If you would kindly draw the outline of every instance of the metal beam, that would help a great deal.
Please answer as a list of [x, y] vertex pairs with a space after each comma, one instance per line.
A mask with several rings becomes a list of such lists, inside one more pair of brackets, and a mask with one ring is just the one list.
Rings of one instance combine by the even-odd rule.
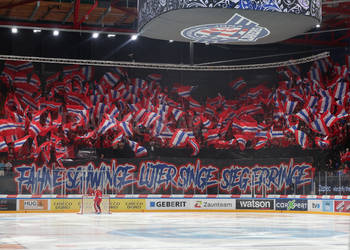
[[322, 5], [329, 5], [333, 4], [346, 3], [350, 3], [350, 1], [348, 0], [337, 0], [339, 1], [336, 0], [334, 1], [326, 1], [322, 2]]
[[0, 6], [0, 9], [5, 9], [10, 8], [10, 9], [15, 7], [18, 6], [30, 3], [40, 1], [38, 0], [24, 0], [20, 1], [16, 3], [12, 3], [12, 2], [3, 6]]
[[29, 20], [33, 20], [33, 19], [37, 12], [40, 6], [40, 1], [37, 1], [36, 4], [35, 8], [34, 8], [30, 17], [29, 16]]
[[75, 32], [85, 32], [87, 33], [96, 32], [109, 34], [107, 33], [113, 33], [123, 35], [130, 35], [137, 34], [137, 30], [130, 27], [104, 27], [103, 29], [92, 26], [82, 26], [78, 28], [80, 29], [73, 29], [71, 25], [69, 24], [50, 23], [46, 22], [27, 22], [19, 21], [15, 19], [10, 19], [12, 20], [0, 20], [0, 27], [11, 28], [14, 26], [18, 26], [22, 29], [31, 29], [31, 30], [36, 28], [44, 30], [54, 30], [58, 29], [62, 31]]
[[53, 5], [55, 6], [48, 6], [48, 8], [46, 12], [39, 18], [42, 20], [43, 20], [49, 15], [52, 10], [53, 9], [57, 9], [60, 7], [57, 5]]
[[333, 7], [323, 6], [322, 8], [322, 12], [324, 13], [331, 14], [346, 15], [350, 15], [350, 9], [346, 9], [342, 7]]
[[103, 20], [104, 20], [105, 16], [109, 14], [111, 10], [111, 6], [109, 6], [99, 18], [97, 21], [97, 24], [102, 24]]
[[301, 44], [308, 45], [325, 46], [329, 46], [344, 47], [348, 46], [348, 43], [344, 42], [336, 41], [332, 41], [314, 40], [308, 40], [300, 38], [294, 38], [284, 41], [284, 43]]
[[74, 19], [73, 26], [75, 29], [79, 27], [79, 23], [78, 25], [79, 19], [79, 12], [80, 4], [80, 0], [75, 0], [74, 7]]
[[66, 15], [62, 22], [63, 24], [67, 22], [67, 21], [73, 13], [74, 9], [74, 4], [72, 7]]

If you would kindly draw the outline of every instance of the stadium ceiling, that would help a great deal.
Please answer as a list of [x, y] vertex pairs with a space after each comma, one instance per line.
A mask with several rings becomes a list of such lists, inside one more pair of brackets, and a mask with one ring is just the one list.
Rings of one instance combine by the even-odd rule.
[[[137, 33], [137, 0], [36, 0], [0, 0], [0, 27], [11, 27], [35, 29], [57, 29], [82, 32], [93, 32], [123, 34], [130, 34]], [[345, 47], [349, 46], [350, 36], [350, 0], [327, 0], [322, 3], [322, 23], [320, 28], [316, 28], [302, 35], [287, 40], [282, 43], [290, 44], [305, 44], [318, 46], [338, 46]], [[288, 23], [285, 27], [288, 28]]]

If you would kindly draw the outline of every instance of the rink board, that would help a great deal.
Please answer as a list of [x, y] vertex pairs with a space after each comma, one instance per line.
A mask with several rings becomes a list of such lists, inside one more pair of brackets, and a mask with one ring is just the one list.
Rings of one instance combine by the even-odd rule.
[[[211, 196], [207, 195], [173, 196], [169, 196], [143, 195], [138, 197], [135, 195], [124, 195], [120, 196], [111, 196], [110, 201], [110, 208], [111, 212], [194, 212], [267, 212], [308, 213], [327, 214], [339, 214], [350, 215], [350, 197], [346, 196], [310, 196], [306, 197], [298, 195], [283, 196], [283, 198], [269, 198], [255, 197], [255, 198], [243, 196], [239, 198], [234, 198], [229, 195]], [[80, 212], [81, 196], [77, 195], [58, 196], [54, 195], [41, 195], [37, 196], [33, 195], [0, 195], [0, 212], [17, 212], [21, 213], [34, 212], [52, 213], [71, 212]]]

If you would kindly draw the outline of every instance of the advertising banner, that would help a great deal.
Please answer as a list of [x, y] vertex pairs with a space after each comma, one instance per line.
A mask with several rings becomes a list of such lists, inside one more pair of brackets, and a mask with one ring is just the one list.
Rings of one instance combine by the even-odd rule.
[[270, 199], [237, 199], [236, 202], [236, 209], [245, 209], [264, 210], [274, 210], [274, 200]]
[[334, 201], [332, 200], [323, 200], [322, 203], [322, 211], [325, 212], [334, 212]]
[[136, 212], [138, 211], [142, 211], [146, 209], [146, 203], [145, 199], [110, 199], [110, 208], [111, 212], [125, 211]]
[[333, 203], [335, 202], [331, 200], [308, 200], [308, 211], [325, 212], [332, 212], [334, 211], [333, 207], [334, 207]]
[[342, 201], [334, 201], [334, 210], [335, 212], [339, 212], [350, 213], [350, 201], [346, 200], [346, 201], [344, 200]]
[[146, 208], [150, 210], [182, 210], [191, 209], [191, 200], [187, 199], [149, 199], [151, 200], [147, 200], [147, 204]]
[[193, 199], [189, 201], [191, 209], [196, 210], [234, 210], [235, 208], [235, 200], [231, 199]]
[[48, 200], [44, 199], [18, 199], [17, 201], [18, 207], [18, 211], [22, 211], [37, 210], [45, 210], [45, 211], [49, 210], [49, 204]]
[[307, 211], [308, 209], [308, 201], [305, 199], [277, 199], [275, 203], [275, 209], [278, 210], [299, 211]]
[[16, 200], [14, 199], [0, 199], [0, 211], [16, 211]]
[[81, 199], [53, 199], [49, 202], [51, 202], [51, 209], [52, 211], [56, 211], [71, 210], [80, 211], [81, 203]]

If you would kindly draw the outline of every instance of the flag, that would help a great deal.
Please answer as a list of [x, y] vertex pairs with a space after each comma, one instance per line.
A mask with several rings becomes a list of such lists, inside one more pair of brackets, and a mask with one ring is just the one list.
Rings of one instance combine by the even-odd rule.
[[51, 159], [50, 154], [52, 143], [50, 141], [46, 141], [48, 142], [45, 142], [38, 147], [38, 153], [42, 152], [43, 158], [44, 156], [44, 161], [48, 163], [50, 160]]
[[194, 99], [192, 97], [188, 97], [187, 100], [188, 100], [190, 109], [194, 110], [195, 111], [200, 112], [202, 111], [202, 107], [199, 102], [198, 102]]
[[187, 133], [183, 130], [181, 129], [177, 129], [170, 140], [169, 146], [172, 147], [183, 147], [187, 144], [186, 143], [188, 137]]
[[24, 130], [24, 123], [20, 123], [10, 122], [8, 120], [4, 119], [0, 119], [0, 135], [5, 136], [13, 134], [17, 134], [19, 132]]
[[189, 137], [188, 142], [188, 144], [192, 149], [193, 150], [191, 156], [195, 156], [198, 155], [200, 148], [199, 144], [195, 138], [191, 138], [191, 140]]
[[147, 155], [147, 151], [144, 147], [139, 145], [137, 142], [129, 140], [127, 140], [128, 143], [130, 147], [135, 154], [135, 157], [139, 158], [140, 157], [146, 156]]
[[14, 151], [17, 152], [21, 149], [28, 139], [32, 137], [29, 135], [28, 135], [15, 141], [14, 142]]
[[299, 145], [304, 149], [306, 149], [308, 141], [307, 135], [302, 131], [300, 130], [296, 130], [295, 133], [296, 140]]
[[291, 115], [298, 104], [298, 102], [294, 101], [292, 101], [288, 99], [288, 100], [285, 105], [285, 113], [289, 115], [290, 113]]
[[3, 137], [0, 137], [0, 152], [8, 152], [8, 146], [6, 142]]
[[80, 72], [84, 77], [86, 81], [91, 81], [93, 79], [94, 73], [94, 67], [92, 66], [82, 66], [80, 70]]
[[183, 87], [178, 87], [177, 90], [177, 94], [182, 97], [185, 98], [190, 97], [192, 89], [192, 87], [190, 86], [181, 86]]
[[59, 81], [60, 77], [60, 73], [58, 72], [50, 76], [46, 79], [46, 83], [48, 86], [54, 83], [55, 82]]
[[159, 118], [160, 120], [160, 116], [156, 113], [152, 112], [147, 112], [144, 116], [142, 123], [143, 123], [146, 128], [148, 128], [154, 124]]
[[334, 104], [333, 99], [333, 98], [329, 96], [325, 96], [319, 100], [318, 105], [319, 109], [319, 113], [322, 113], [320, 114], [327, 112], [327, 111], [331, 111], [332, 104]]
[[67, 76], [68, 75], [79, 71], [80, 70], [80, 66], [78, 65], [67, 65], [69, 66], [64, 66], [62, 71], [63, 75], [63, 76]]
[[328, 111], [326, 112], [322, 115], [322, 119], [324, 123], [327, 127], [329, 127], [333, 126], [333, 125], [338, 119], [338, 118]]
[[203, 127], [208, 128], [208, 129], [212, 128], [214, 124], [206, 117], [202, 115], [201, 116], [200, 115]]
[[49, 101], [41, 98], [39, 104], [39, 109], [41, 110], [46, 108], [50, 110], [55, 111], [59, 109], [62, 105], [62, 103], [60, 103], [53, 101]]
[[220, 133], [220, 129], [218, 128], [214, 129], [210, 129], [205, 133], [203, 133], [203, 135], [206, 141], [209, 142], [217, 140], [220, 138], [219, 133]]
[[261, 139], [257, 141], [255, 146], [254, 149], [257, 150], [262, 148], [265, 147], [266, 143], [267, 145], [268, 140], [266, 139]]
[[290, 70], [288, 71], [292, 72], [295, 76], [299, 76], [301, 71], [299, 66], [297, 65], [290, 65], [286, 67]]
[[84, 124], [86, 127], [89, 121], [89, 114], [88, 110], [84, 109], [82, 106], [74, 105], [68, 105], [66, 106], [67, 112], [68, 114], [72, 114], [76, 116], [76, 115], [80, 116], [83, 121], [84, 121]]
[[317, 106], [318, 102], [318, 98], [315, 96], [308, 96], [307, 101], [306, 99], [305, 107], [313, 108]]
[[95, 131], [91, 131], [84, 134], [85, 135], [80, 135], [76, 136], [76, 139], [79, 139], [84, 140], [89, 139], [94, 137], [96, 132]]
[[22, 61], [12, 61], [8, 60], [4, 62], [4, 67], [9, 69], [14, 72], [18, 72], [29, 73], [33, 71], [34, 69], [33, 63], [32, 62]]
[[326, 138], [328, 137], [323, 138], [319, 137], [315, 137], [315, 142], [317, 146], [323, 149], [328, 148], [330, 145], [330, 141]]
[[116, 145], [117, 144], [122, 141], [123, 137], [124, 137], [124, 133], [123, 132], [119, 132], [121, 133], [117, 133], [119, 134], [115, 137], [114, 138], [112, 142], [112, 146]]
[[178, 109], [174, 108], [172, 111], [172, 113], [176, 122], [177, 121], [181, 118], [180, 117], [184, 115], [184, 112]]
[[100, 134], [104, 134], [110, 129], [118, 125], [118, 124], [114, 119], [110, 119], [107, 114], [106, 116], [105, 114], [105, 117], [101, 122], [98, 128], [97, 129], [97, 133]]
[[244, 135], [236, 134], [234, 135], [241, 151], [243, 151], [245, 149], [247, 141], [247, 139]]
[[154, 74], [150, 74], [147, 76], [150, 80], [155, 81], [160, 81], [162, 79], [162, 75], [160, 74], [152, 73]]
[[36, 137], [38, 135], [42, 134], [44, 130], [42, 126], [41, 126], [39, 122], [34, 122], [34, 121], [30, 123], [28, 130], [29, 130], [29, 134], [34, 137]]
[[333, 93], [334, 98], [340, 100], [344, 100], [345, 97], [348, 90], [348, 83], [343, 80], [342, 80], [337, 83]]
[[133, 135], [132, 125], [128, 122], [125, 121], [121, 122], [120, 121], [119, 126], [120, 128], [123, 132], [126, 137], [132, 137]]
[[111, 88], [116, 87], [120, 80], [120, 75], [110, 72], [106, 72], [101, 79], [99, 84], [101, 84], [107, 86], [109, 88]]
[[328, 135], [329, 133], [327, 127], [322, 119], [318, 118], [314, 120], [310, 125], [311, 125], [311, 129], [317, 133], [323, 134], [324, 135]]
[[239, 91], [246, 87], [247, 85], [247, 84], [243, 78], [241, 77], [240, 77], [235, 80], [229, 83], [229, 86], [234, 90]]
[[311, 113], [309, 108], [305, 108], [307, 109], [303, 109], [299, 111], [299, 112], [295, 114], [295, 116], [303, 121], [307, 124], [310, 124], [311, 120]]

